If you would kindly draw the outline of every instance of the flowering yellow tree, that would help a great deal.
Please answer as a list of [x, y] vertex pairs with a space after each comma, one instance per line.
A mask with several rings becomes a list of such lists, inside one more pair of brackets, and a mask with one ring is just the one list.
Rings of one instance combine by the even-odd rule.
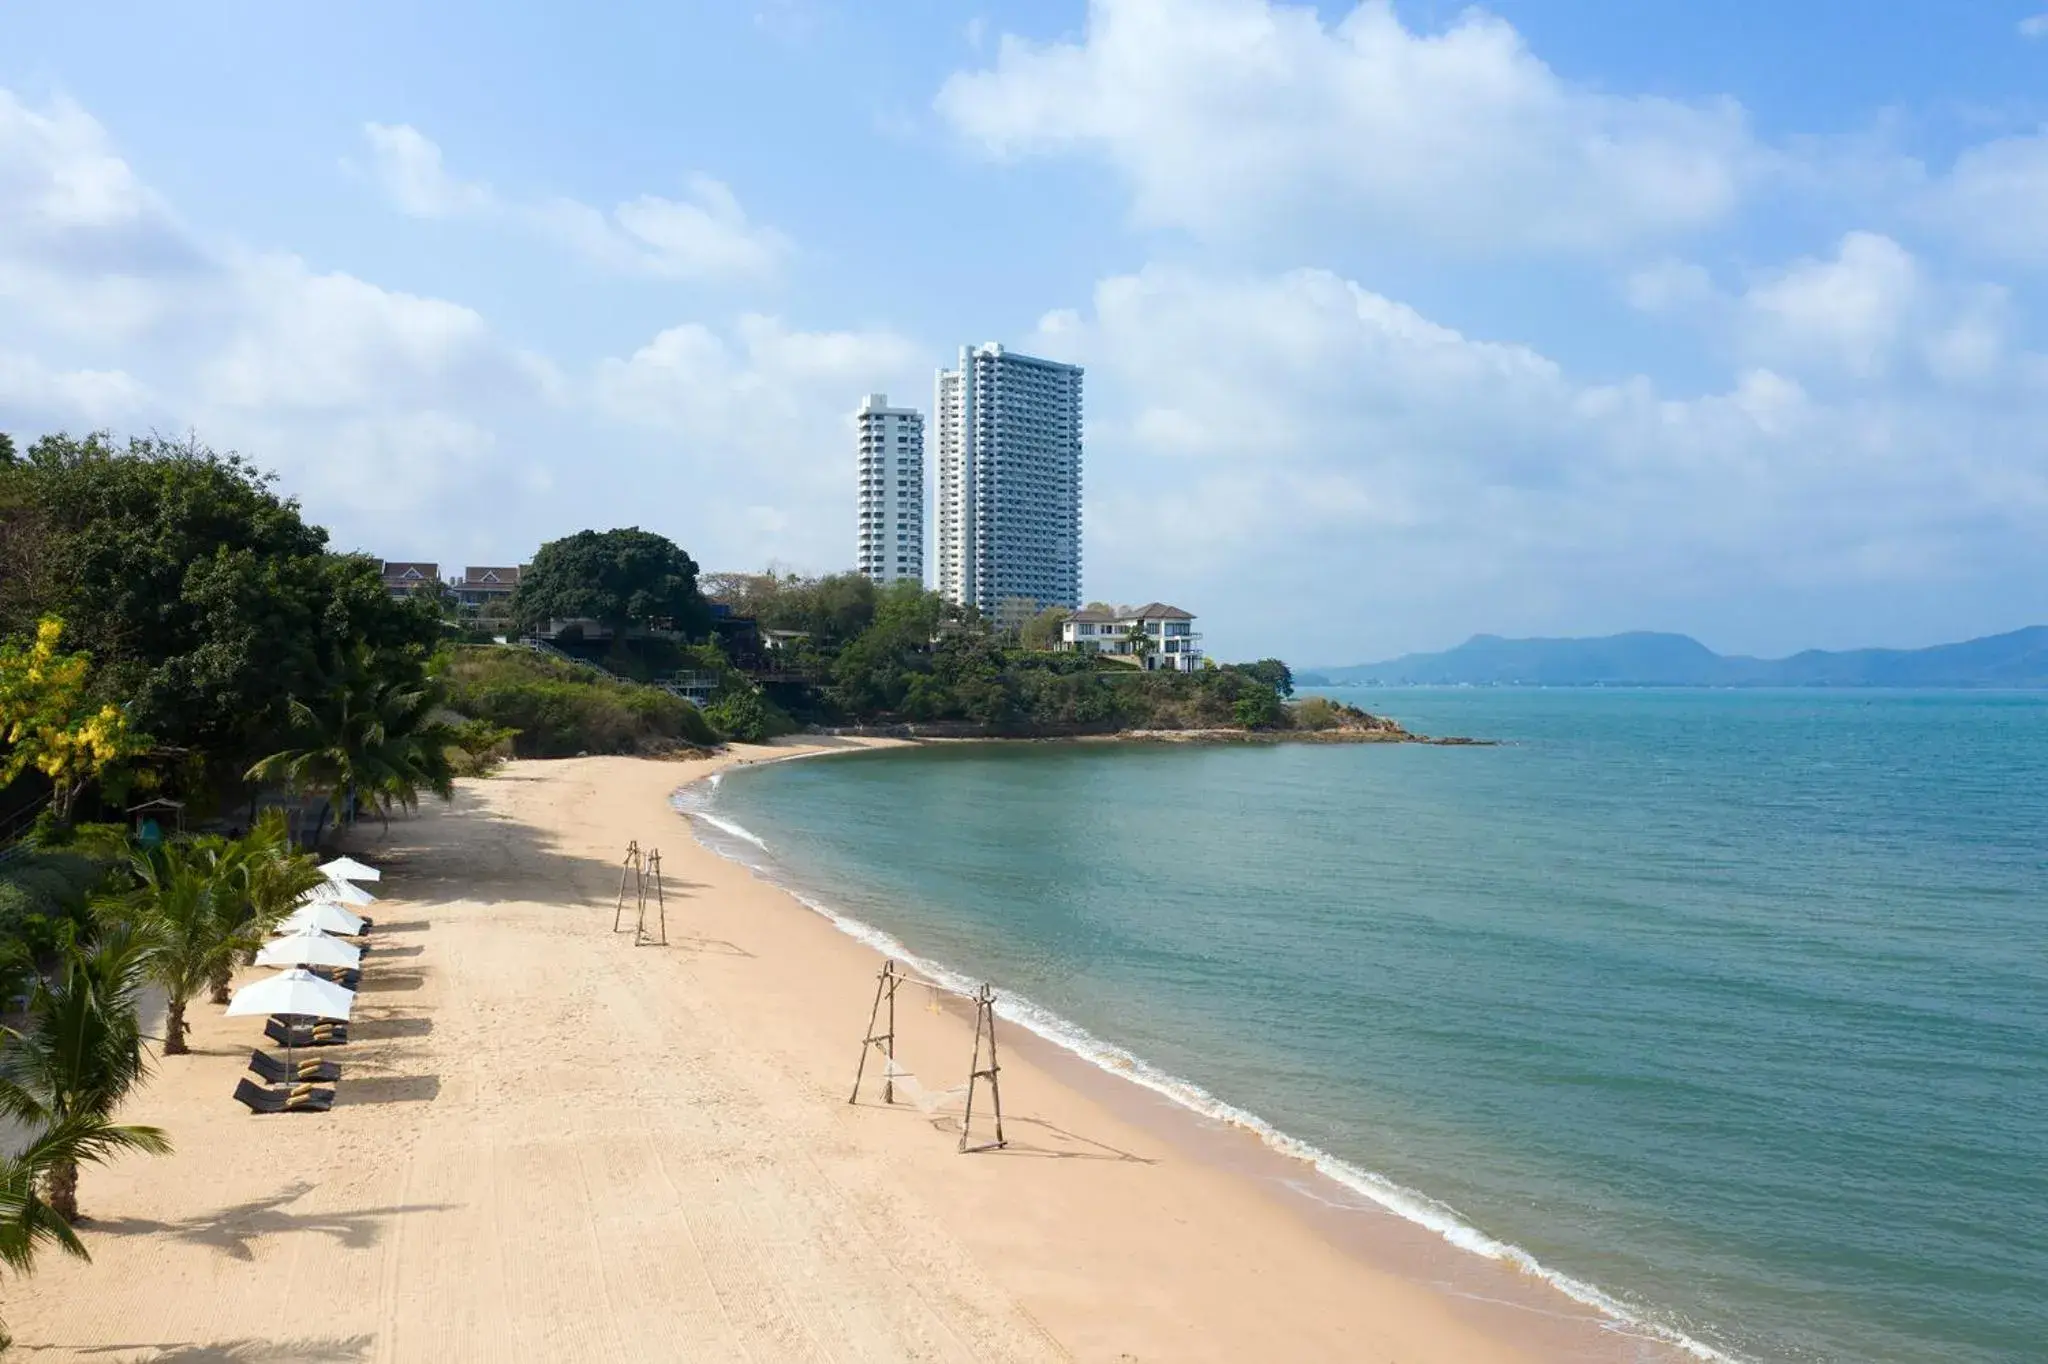
[[86, 784], [143, 747], [140, 738], [129, 731], [124, 713], [114, 705], [93, 706], [85, 686], [90, 660], [85, 653], [62, 654], [58, 650], [64, 627], [60, 620], [50, 616], [40, 620], [33, 643], [0, 643], [0, 787], [34, 767], [53, 783], [52, 807], [60, 820], [69, 822], [74, 802]]

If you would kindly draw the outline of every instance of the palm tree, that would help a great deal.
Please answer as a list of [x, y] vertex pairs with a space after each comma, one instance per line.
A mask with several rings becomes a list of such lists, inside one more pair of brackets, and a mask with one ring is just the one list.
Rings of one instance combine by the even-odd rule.
[[[0, 1159], [0, 1264], [22, 1276], [32, 1272], [38, 1252], [52, 1246], [80, 1259], [90, 1260], [87, 1249], [68, 1222], [42, 1194], [53, 1166], [63, 1159], [76, 1164], [100, 1161], [117, 1149], [104, 1141], [95, 1121], [74, 1119], [34, 1134], [17, 1154]], [[0, 1352], [12, 1346], [11, 1336], [0, 1325]]]
[[1155, 642], [1146, 632], [1142, 622], [1133, 623], [1123, 639], [1130, 655], [1142, 666], [1145, 660], [1156, 648]]
[[165, 1055], [187, 1054], [185, 1012], [188, 1001], [211, 982], [222, 967], [232, 968], [233, 954], [242, 941], [230, 926], [241, 922], [241, 904], [232, 867], [226, 866], [229, 846], [225, 839], [210, 837], [177, 840], [132, 854], [131, 865], [137, 883], [132, 890], [100, 901], [98, 907], [102, 918], [125, 927], [135, 938], [143, 972], [163, 988], [166, 998]]
[[241, 839], [228, 842], [217, 866], [233, 892], [216, 896], [215, 909], [223, 916], [218, 929], [230, 941], [227, 952], [218, 955], [209, 978], [212, 1003], [227, 1004], [235, 958], [251, 959], [271, 930], [310, 892], [326, 882], [313, 857], [295, 851], [282, 811], [266, 811], [253, 829]]
[[[159, 1128], [113, 1123], [112, 1114], [149, 1072], [136, 1009], [144, 975], [142, 942], [124, 925], [107, 925], [90, 945], [71, 947], [54, 976], [38, 984], [29, 1004], [27, 1028], [5, 1030], [9, 1046], [0, 1055], [0, 1113], [28, 1127], [33, 1134], [27, 1148], [10, 1162], [0, 1162], [0, 1261], [17, 1268], [29, 1261], [40, 1242], [53, 1241], [71, 1250], [68, 1225], [77, 1218], [78, 1168], [128, 1149], [160, 1154], [169, 1150], [169, 1140]], [[63, 1232], [51, 1228], [51, 1217], [68, 1224]], [[38, 1201], [47, 1200], [47, 1216]]]
[[294, 696], [290, 703], [295, 745], [264, 758], [248, 770], [250, 781], [281, 781], [296, 790], [324, 795], [351, 822], [363, 804], [387, 822], [392, 805], [415, 809], [423, 790], [451, 800], [454, 776], [448, 752], [459, 745], [456, 727], [436, 717], [442, 700], [431, 681], [391, 677], [365, 649], [350, 656], [331, 686], [310, 702]]

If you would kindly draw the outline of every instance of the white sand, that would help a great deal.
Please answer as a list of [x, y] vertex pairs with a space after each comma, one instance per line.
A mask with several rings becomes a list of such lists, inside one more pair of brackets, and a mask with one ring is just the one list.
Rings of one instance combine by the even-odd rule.
[[[1265, 1186], [1092, 1094], [1044, 1044], [1007, 1047], [1003, 1083], [1010, 1151], [957, 1155], [957, 1098], [931, 1111], [846, 1102], [878, 958], [782, 893], [696, 845], [666, 796], [719, 763], [582, 759], [521, 764], [351, 850], [387, 869], [352, 1043], [317, 1053], [342, 1063], [341, 1102], [329, 1115], [252, 1117], [229, 1098], [261, 1026], [195, 1003], [195, 1056], [167, 1058], [126, 1117], [167, 1127], [178, 1151], [85, 1171], [81, 1195], [93, 1265], [47, 1256], [34, 1279], [7, 1281], [0, 1303], [24, 1358], [120, 1360], [1105, 1360], [1487, 1361], [1556, 1356], [1557, 1333], [1587, 1337], [1583, 1312], [1483, 1310], [1430, 1284], [1440, 1265], [1402, 1274], [1337, 1243]], [[901, 997], [902, 1062], [935, 1094], [965, 1079], [970, 1016], [908, 988]], [[611, 929], [620, 853], [630, 837], [665, 854], [670, 947], [639, 947]]]

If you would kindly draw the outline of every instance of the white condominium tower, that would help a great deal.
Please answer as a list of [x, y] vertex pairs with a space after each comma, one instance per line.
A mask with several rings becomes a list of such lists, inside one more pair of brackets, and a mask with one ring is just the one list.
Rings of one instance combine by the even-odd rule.
[[858, 572], [882, 585], [905, 579], [922, 583], [924, 576], [924, 418], [918, 410], [889, 408], [886, 394], [869, 394], [858, 412], [858, 505], [859, 511]]
[[938, 590], [950, 600], [996, 618], [1022, 606], [1080, 605], [1082, 368], [1007, 352], [997, 343], [961, 349], [959, 369], [938, 374], [936, 400]]

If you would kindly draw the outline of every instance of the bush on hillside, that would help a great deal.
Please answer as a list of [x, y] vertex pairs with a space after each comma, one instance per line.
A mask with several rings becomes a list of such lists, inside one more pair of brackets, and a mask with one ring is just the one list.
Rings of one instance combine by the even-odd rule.
[[753, 687], [734, 686], [718, 694], [704, 707], [703, 718], [729, 741], [746, 743], [759, 743], [794, 731], [797, 727], [792, 719]]
[[610, 678], [598, 671], [515, 648], [462, 646], [452, 649], [441, 675], [448, 686], [450, 706], [465, 716], [517, 731], [511, 748], [518, 757], [560, 757], [581, 754], [657, 754], [683, 747], [716, 745], [720, 738], [696, 707], [664, 691]]
[[1320, 696], [1311, 696], [1296, 703], [1289, 712], [1290, 727], [1301, 730], [1322, 731], [1338, 728], [1345, 722], [1344, 710], [1348, 709]]

